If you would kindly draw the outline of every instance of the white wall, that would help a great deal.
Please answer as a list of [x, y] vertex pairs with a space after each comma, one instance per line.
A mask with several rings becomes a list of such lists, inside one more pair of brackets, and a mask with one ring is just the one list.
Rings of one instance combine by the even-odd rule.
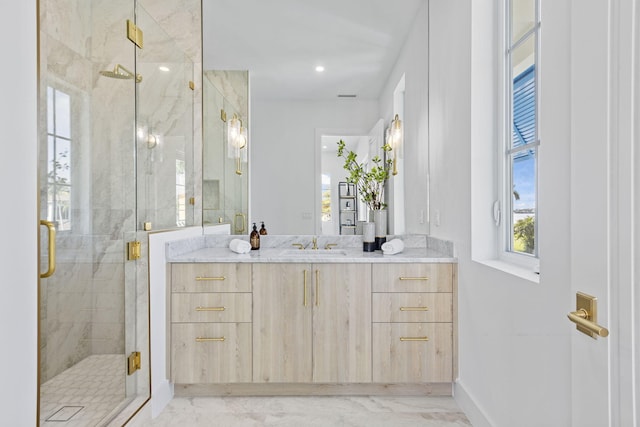
[[[396, 63], [380, 95], [379, 102], [380, 114], [387, 128], [393, 118], [393, 97], [394, 91], [403, 74], [405, 75], [405, 117], [401, 117], [404, 127], [403, 168], [399, 171], [404, 174], [405, 190], [404, 200], [406, 233], [429, 233], [428, 212], [429, 201], [428, 192], [429, 122], [429, 87], [428, 83], [429, 65], [428, 51], [429, 47], [429, 25], [428, 4], [426, 0], [415, 18], [412, 28], [399, 55]], [[393, 183], [393, 176], [389, 183]]]
[[252, 219], [248, 219], [249, 223], [263, 221], [270, 234], [314, 234], [317, 213], [315, 207], [316, 160], [316, 129], [370, 129], [378, 119], [378, 104], [376, 100], [296, 101], [271, 101], [270, 100], [252, 100], [251, 108], [250, 173]]
[[36, 424], [37, 377], [37, 250], [38, 227], [37, 206], [37, 38], [36, 26], [37, 17], [35, 0], [18, 2], [3, 2], [0, 8], [0, 49], [6, 58], [10, 58], [11, 66], [6, 68], [0, 81], [0, 127], [3, 133], [2, 152], [3, 163], [0, 169], [0, 179], [3, 183], [0, 222], [3, 229], [0, 244], [0, 332], [3, 348], [0, 360], [3, 368], [0, 372], [0, 403], [2, 424], [16, 426], [31, 426]]
[[430, 205], [432, 219], [436, 211], [440, 213], [440, 226], [431, 225], [431, 235], [454, 241], [459, 261], [459, 381], [456, 387], [456, 398], [476, 426], [570, 426], [571, 389], [569, 336], [571, 329], [565, 316], [572, 303], [569, 290], [569, 238], [568, 234], [569, 156], [567, 129], [563, 124], [568, 114], [565, 101], [566, 41], [561, 38], [568, 14], [564, 2], [543, 2], [544, 14], [542, 69], [541, 121], [544, 125], [540, 153], [539, 212], [541, 267], [540, 283], [534, 283], [472, 260], [472, 236], [483, 236], [471, 227], [481, 226], [473, 218], [491, 215], [491, 193], [487, 192], [485, 200], [478, 202], [472, 192], [473, 183], [482, 168], [483, 158], [477, 155], [478, 146], [491, 150], [495, 136], [494, 117], [485, 111], [495, 105], [485, 87], [495, 87], [496, 72], [490, 50], [496, 35], [492, 0], [430, 0], [430, 134]]

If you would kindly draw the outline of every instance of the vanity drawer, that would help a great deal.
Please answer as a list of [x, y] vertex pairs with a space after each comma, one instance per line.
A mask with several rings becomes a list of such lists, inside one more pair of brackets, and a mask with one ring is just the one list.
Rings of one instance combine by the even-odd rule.
[[372, 298], [372, 314], [373, 322], [452, 322], [452, 293], [373, 293]]
[[373, 270], [372, 279], [372, 288], [373, 292], [452, 292], [453, 268], [452, 264], [443, 263], [423, 264], [376, 264], [372, 266]]
[[172, 322], [252, 322], [252, 293], [172, 293]]
[[453, 381], [452, 332], [452, 323], [373, 323], [373, 381], [382, 383], [449, 382]]
[[189, 263], [185, 264], [173, 263], [171, 271], [172, 279], [172, 292], [251, 292], [251, 264], [217, 263]]
[[172, 324], [171, 368], [173, 382], [178, 384], [252, 382], [252, 354], [251, 323], [220, 323], [206, 324], [200, 323], [192, 324]]

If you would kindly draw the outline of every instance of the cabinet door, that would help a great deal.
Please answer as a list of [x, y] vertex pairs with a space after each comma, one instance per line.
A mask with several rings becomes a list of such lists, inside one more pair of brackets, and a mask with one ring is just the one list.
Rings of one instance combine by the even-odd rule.
[[312, 298], [311, 291], [312, 285], [311, 266], [307, 264], [273, 264], [253, 264], [253, 296], [254, 300], [253, 341], [253, 382], [286, 382], [310, 382], [312, 378]]
[[313, 381], [317, 383], [342, 383], [355, 382], [359, 383], [372, 382], [371, 363], [371, 264], [314, 264], [313, 269]]
[[171, 353], [172, 381], [176, 383], [220, 383], [251, 382], [251, 325], [247, 323], [184, 323], [182, 324], [173, 324], [171, 330], [172, 338]]

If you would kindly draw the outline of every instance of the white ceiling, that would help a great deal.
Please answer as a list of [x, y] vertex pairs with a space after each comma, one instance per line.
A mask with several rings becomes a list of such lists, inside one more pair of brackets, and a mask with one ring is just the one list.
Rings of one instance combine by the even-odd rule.
[[[250, 70], [252, 98], [287, 99], [335, 99], [340, 93], [366, 99], [377, 99], [411, 27], [417, 12], [427, 0], [203, 0], [203, 66], [205, 70]], [[322, 74], [315, 71], [316, 65], [323, 65], [325, 70]]]

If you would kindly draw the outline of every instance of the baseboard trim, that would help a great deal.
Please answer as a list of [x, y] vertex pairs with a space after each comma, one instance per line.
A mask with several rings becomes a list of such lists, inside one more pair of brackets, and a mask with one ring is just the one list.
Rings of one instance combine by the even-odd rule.
[[474, 427], [493, 427], [493, 423], [489, 421], [489, 419], [470, 393], [468, 393], [464, 385], [460, 382], [456, 381], [453, 387], [453, 393], [454, 399], [460, 408], [465, 414]]
[[453, 390], [453, 383], [399, 384], [322, 384], [290, 383], [264, 384], [245, 383], [241, 384], [174, 384], [175, 397], [229, 396], [358, 396], [452, 396]]

